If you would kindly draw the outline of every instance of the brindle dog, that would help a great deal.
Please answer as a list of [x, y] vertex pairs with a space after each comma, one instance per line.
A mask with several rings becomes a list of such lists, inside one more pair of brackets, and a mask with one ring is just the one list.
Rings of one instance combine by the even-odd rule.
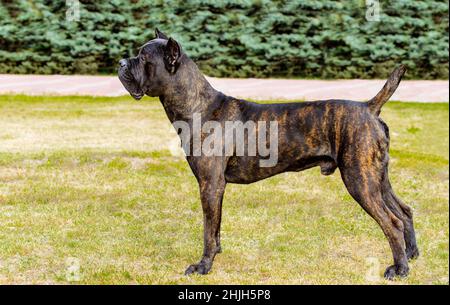
[[[170, 121], [185, 121], [192, 127], [194, 113], [200, 113], [203, 121], [216, 121], [222, 124], [226, 121], [267, 121], [276, 120], [278, 124], [278, 163], [272, 167], [259, 167], [260, 156], [207, 156], [202, 153], [199, 157], [187, 154], [186, 158], [199, 184], [204, 220], [204, 253], [199, 263], [190, 265], [185, 273], [189, 275], [193, 273], [205, 274], [210, 271], [216, 254], [221, 252], [220, 231], [222, 203], [226, 183], [248, 184], [286, 171], [300, 171], [319, 165], [323, 175], [331, 175], [338, 167], [345, 185], [350, 194], [381, 227], [389, 242], [393, 254], [394, 264], [386, 269], [384, 275], [388, 280], [398, 276], [404, 277], [409, 273], [408, 260], [419, 256], [414, 230], [412, 211], [393, 191], [388, 177], [389, 147], [389, 129], [379, 116], [381, 108], [393, 94], [405, 72], [405, 66], [400, 66], [395, 69], [380, 92], [366, 103], [343, 100], [330, 100], [310, 102], [274, 104], [259, 104], [237, 99], [223, 94], [212, 88], [195, 64], [184, 52], [175, 40], [156, 30], [156, 38], [145, 44], [134, 58], [122, 59], [119, 63], [119, 79], [132, 96], [138, 100], [145, 95], [158, 96]], [[200, 139], [206, 138], [203, 131]]]

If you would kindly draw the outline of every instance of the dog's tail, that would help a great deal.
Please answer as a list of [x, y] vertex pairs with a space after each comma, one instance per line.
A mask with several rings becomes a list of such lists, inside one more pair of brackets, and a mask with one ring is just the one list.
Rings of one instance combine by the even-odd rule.
[[381, 91], [377, 95], [367, 102], [370, 112], [376, 115], [380, 115], [381, 108], [390, 98], [397, 88], [403, 76], [406, 71], [406, 67], [403, 65], [398, 66], [391, 74], [388, 79]]

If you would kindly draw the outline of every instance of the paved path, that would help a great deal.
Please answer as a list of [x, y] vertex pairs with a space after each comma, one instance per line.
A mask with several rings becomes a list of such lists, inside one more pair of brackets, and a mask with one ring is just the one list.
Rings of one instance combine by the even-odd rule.
[[[315, 100], [335, 98], [363, 101], [373, 97], [384, 85], [385, 80], [300, 80], [278, 79], [224, 79], [207, 77], [214, 87], [228, 95], [241, 98], [249, 98], [261, 100], [278, 99], [285, 99], [292, 100], [296, 99]], [[111, 76], [84, 76], [76, 75], [72, 76], [58, 75], [10, 75], [0, 74], [0, 94], [11, 93], [23, 93], [33, 95], [47, 94], [68, 95], [84, 95], [115, 96], [127, 94], [117, 77]], [[449, 81], [413, 81], [403, 80], [391, 99], [401, 101], [436, 102], [449, 102]]]

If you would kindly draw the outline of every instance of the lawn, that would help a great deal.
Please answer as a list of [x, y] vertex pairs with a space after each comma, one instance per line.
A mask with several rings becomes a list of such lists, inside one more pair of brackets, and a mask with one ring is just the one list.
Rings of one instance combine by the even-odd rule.
[[[205, 276], [196, 275], [189, 277], [183, 275], [185, 268], [198, 260], [202, 252], [202, 213], [195, 179], [179, 150], [177, 138], [158, 100], [148, 98], [136, 103], [129, 97], [107, 98], [81, 97], [33, 97], [0, 95], [0, 284], [20, 283], [165, 284], [183, 283], [192, 284], [366, 284], [388, 283], [382, 277], [385, 267], [391, 264], [392, 257], [388, 243], [379, 227], [346, 192], [338, 171], [332, 176], [322, 176], [317, 168], [298, 173], [286, 173], [249, 185], [228, 185], [225, 196], [222, 229], [222, 253], [217, 256], [211, 273]], [[389, 102], [383, 109], [382, 116], [391, 129], [391, 178], [395, 191], [414, 209], [416, 229], [421, 256], [410, 264], [411, 272], [407, 279], [397, 280], [393, 284], [449, 284], [449, 105], [440, 103], [430, 104]]]

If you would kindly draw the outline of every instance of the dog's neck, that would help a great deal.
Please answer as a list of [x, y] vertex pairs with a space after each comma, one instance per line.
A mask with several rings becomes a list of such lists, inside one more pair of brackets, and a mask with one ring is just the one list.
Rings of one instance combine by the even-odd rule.
[[190, 121], [192, 118], [194, 113], [205, 113], [216, 100], [219, 96], [224, 95], [213, 88], [203, 75], [196, 65], [187, 55], [183, 55], [179, 69], [173, 77], [173, 85], [165, 90], [164, 94], [159, 97], [171, 122], [178, 120]]

